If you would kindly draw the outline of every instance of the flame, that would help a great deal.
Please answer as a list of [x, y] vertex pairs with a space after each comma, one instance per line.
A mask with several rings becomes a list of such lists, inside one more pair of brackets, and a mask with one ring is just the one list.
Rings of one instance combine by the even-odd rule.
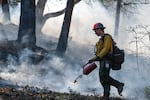
[[80, 75], [74, 80], [74, 84], [77, 84], [77, 79], [82, 78], [82, 74]]
[[78, 83], [76, 79], [74, 82], [74, 85], [78, 85], [76, 84]]
[[3, 93], [11, 91], [11, 88], [7, 87], [3, 88], [0, 88], [0, 93]]

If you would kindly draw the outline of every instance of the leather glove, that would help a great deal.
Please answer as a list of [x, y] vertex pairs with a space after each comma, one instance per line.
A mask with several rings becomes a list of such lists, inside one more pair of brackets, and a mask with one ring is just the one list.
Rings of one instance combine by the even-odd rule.
[[97, 56], [93, 58], [88, 61], [88, 63], [91, 63], [95, 61], [100, 61], [101, 59]]
[[95, 57], [91, 59], [87, 62], [89, 63], [93, 63], [92, 62], [96, 61], [97, 57]]

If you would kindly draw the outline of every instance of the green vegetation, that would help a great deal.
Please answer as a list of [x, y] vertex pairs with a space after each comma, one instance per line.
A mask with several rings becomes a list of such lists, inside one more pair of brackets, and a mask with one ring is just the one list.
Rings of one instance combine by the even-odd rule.
[[148, 87], [145, 87], [144, 92], [146, 98], [150, 99], [150, 86], [146, 86]]

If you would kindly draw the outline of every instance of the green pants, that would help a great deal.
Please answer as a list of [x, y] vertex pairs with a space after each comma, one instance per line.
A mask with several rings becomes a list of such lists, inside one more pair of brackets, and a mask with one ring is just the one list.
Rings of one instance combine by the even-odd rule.
[[118, 88], [118, 86], [122, 83], [118, 81], [109, 76], [110, 72], [110, 65], [111, 63], [109, 61], [105, 60], [101, 60], [100, 63], [99, 73], [100, 83], [102, 84], [104, 91], [104, 95], [105, 97], [109, 97], [110, 93], [110, 87], [111, 85], [117, 88]]

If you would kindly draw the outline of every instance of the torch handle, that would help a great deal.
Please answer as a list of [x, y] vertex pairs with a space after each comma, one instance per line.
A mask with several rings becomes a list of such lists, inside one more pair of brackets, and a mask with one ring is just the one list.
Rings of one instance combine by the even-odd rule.
[[85, 63], [87, 64], [84, 64], [82, 68], [84, 69], [84, 67], [88, 64], [90, 63]]

